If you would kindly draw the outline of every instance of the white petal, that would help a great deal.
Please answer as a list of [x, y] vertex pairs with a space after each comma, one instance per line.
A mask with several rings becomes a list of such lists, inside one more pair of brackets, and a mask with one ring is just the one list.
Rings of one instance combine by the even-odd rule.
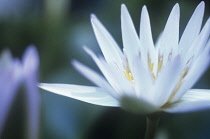
[[182, 80], [182, 84], [178, 91], [177, 92], [172, 100], [173, 102], [179, 100], [182, 95], [194, 85], [206, 70], [208, 67], [210, 62], [209, 58], [210, 59], [209, 51], [210, 49], [210, 44], [209, 46], [204, 49], [204, 50], [196, 60], [193, 64], [192, 67], [190, 67], [189, 71], [185, 78]]
[[121, 10], [121, 21], [122, 35], [124, 50], [126, 55], [128, 59], [128, 62], [130, 66], [132, 72], [133, 68], [132, 70], [133, 67], [131, 63], [134, 63], [131, 61], [135, 60], [132, 58], [136, 56], [139, 54], [140, 45], [140, 41], [135, 29], [134, 25], [131, 18], [125, 5], [123, 4], [122, 3]]
[[96, 37], [101, 49], [106, 60], [108, 62], [122, 63], [123, 56], [122, 52], [117, 44], [113, 38], [101, 23], [93, 13], [91, 16], [91, 21], [94, 31]]
[[146, 50], [141, 50], [142, 53], [140, 54], [145, 54], [147, 58], [148, 53], [149, 55], [150, 53], [150, 57], [153, 63], [154, 63], [155, 55], [156, 54], [155, 51], [152, 35], [151, 30], [150, 21], [148, 13], [146, 6], [145, 5], [142, 9], [141, 17], [140, 26], [140, 39], [141, 49], [145, 49]]
[[206, 45], [207, 42], [209, 38], [210, 32], [210, 18], [209, 18], [203, 28], [201, 32], [197, 38], [195, 40], [190, 48], [186, 54], [187, 55], [182, 55], [185, 59], [184, 58], [185, 62], [186, 63], [192, 56], [196, 58], [199, 54], [200, 56], [200, 54]]
[[180, 40], [179, 45], [179, 46], [181, 50], [182, 55], [184, 55], [190, 47], [195, 39], [196, 39], [200, 31], [202, 23], [204, 12], [205, 7], [205, 3], [203, 2], [201, 2], [197, 7], [194, 12], [187, 25]]
[[157, 105], [161, 106], [162, 105], [167, 101], [172, 94], [173, 90], [178, 82], [179, 80], [181, 71], [180, 67], [181, 59], [180, 61], [180, 57], [178, 54], [170, 63], [166, 63], [169, 65], [166, 65], [158, 75], [155, 81], [155, 84], [153, 88], [152, 89], [151, 95], [154, 100], [156, 104]]
[[115, 65], [117, 64], [113, 63], [108, 64], [103, 60], [105, 59], [98, 59], [98, 58], [90, 49], [86, 48], [85, 47], [86, 52], [91, 56], [98, 66], [101, 71], [104, 75], [108, 81], [116, 91], [117, 92], [118, 92], [120, 96], [123, 93], [127, 93], [131, 94], [131, 92], [134, 92], [131, 87], [131, 83], [127, 80], [124, 74], [124, 71], [119, 71], [120, 69]]
[[133, 66], [134, 64], [134, 69], [132, 75], [133, 73], [134, 82], [136, 83], [134, 83], [137, 94], [137, 96], [144, 99], [148, 101], [152, 100], [152, 99], [149, 93], [151, 92], [149, 91], [151, 88], [153, 81], [151, 73], [147, 68], [146, 70], [141, 60], [140, 56], [137, 56], [134, 61]]
[[73, 66], [84, 76], [95, 84], [102, 88], [108, 93], [115, 98], [118, 98], [119, 97], [112, 87], [110, 85], [104, 78], [104, 77], [101, 76], [97, 73], [91, 69], [82, 64], [75, 60], [73, 61], [72, 62]]
[[110, 75], [112, 73], [108, 71], [107, 67], [103, 64], [102, 63], [94, 53], [89, 49], [85, 47], [84, 48], [85, 50], [91, 57], [97, 65], [98, 67], [101, 71], [107, 80], [111, 85], [114, 89], [119, 91], [120, 89], [119, 83], [118, 85], [115, 78], [114, 79], [115, 75], [114, 77]]
[[187, 112], [201, 110], [205, 109], [209, 109], [210, 107], [210, 90], [200, 89], [194, 89], [190, 90], [182, 97], [180, 101], [174, 103], [170, 108], [166, 109], [167, 112], [173, 112], [171, 113], [178, 112]]
[[172, 52], [173, 56], [178, 52], [178, 48], [179, 32], [179, 25], [180, 11], [179, 6], [177, 3], [173, 8], [168, 19], [162, 35], [161, 38], [159, 48], [160, 55], [164, 55], [163, 60], [163, 64], [164, 66], [167, 61], [169, 53]]
[[[135, 74], [137, 71], [138, 70], [134, 69], [136, 66], [136, 58], [140, 56], [141, 54], [141, 59], [138, 59], [138, 61], [141, 60], [142, 62], [143, 67], [144, 65], [145, 70], [149, 70], [148, 67], [148, 63], [147, 59], [148, 57], [148, 53], [147, 53], [145, 48], [143, 48], [148, 46], [144, 46], [140, 47], [140, 41], [135, 29], [134, 25], [127, 9], [125, 5], [123, 4], [122, 3], [121, 10], [121, 20], [122, 34], [124, 49], [126, 55], [128, 59], [128, 62], [131, 72]], [[142, 45], [144, 45], [143, 43]], [[137, 76], [136, 78], [138, 78]]]
[[125, 94], [130, 96], [135, 95], [135, 92], [132, 87], [132, 83], [127, 79], [124, 73], [125, 72], [119, 72], [119, 70], [116, 66], [116, 65], [104, 63], [106, 62], [102, 59], [100, 59], [100, 60], [107, 69], [107, 70], [110, 74], [111, 76], [115, 81], [119, 87], [119, 91], [116, 90], [116, 92], [121, 93], [119, 94], [123, 95]]
[[119, 105], [118, 101], [111, 96], [106, 93], [103, 89], [97, 87], [83, 86], [78, 85], [62, 84], [54, 84], [42, 83], [38, 86], [43, 89], [54, 93], [72, 98], [83, 101], [89, 103], [97, 105], [105, 106], [109, 106], [118, 107]]

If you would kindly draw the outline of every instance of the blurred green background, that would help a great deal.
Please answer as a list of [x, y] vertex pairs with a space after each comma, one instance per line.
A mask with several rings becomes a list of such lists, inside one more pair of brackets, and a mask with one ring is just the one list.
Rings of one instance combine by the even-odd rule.
[[[150, 15], [154, 41], [163, 29], [169, 14], [174, 4], [179, 2], [181, 10], [181, 17], [180, 32], [182, 33], [187, 23], [195, 8], [201, 1], [199, 0], [104, 0], [11, 0], [0, 0], [0, 51], [6, 48], [10, 49], [15, 57], [21, 57], [25, 49], [28, 45], [33, 44], [37, 47], [40, 55], [40, 61], [39, 78], [40, 82], [61, 83], [66, 83], [86, 85], [94, 85], [71, 67], [71, 60], [76, 59], [98, 71], [97, 67], [91, 59], [85, 52], [82, 47], [86, 45], [96, 53], [101, 53], [99, 48], [90, 23], [90, 14], [94, 12], [122, 47], [120, 20], [120, 4], [125, 3], [131, 15], [138, 32], [139, 29], [139, 20], [142, 6], [146, 5]], [[40, 126], [40, 139], [132, 139], [143, 138], [145, 129], [145, 116], [141, 115], [136, 115], [124, 111], [118, 108], [108, 108], [85, 103], [79, 101], [40, 90], [41, 105]], [[164, 139], [164, 137], [172, 139], [205, 139], [210, 138], [210, 110], [191, 113], [179, 114], [166, 114], [162, 117], [159, 128], [159, 139]], [[11, 138], [10, 134], [13, 133], [17, 138], [22, 138], [24, 133], [24, 121], [25, 117], [21, 113], [24, 105], [21, 100], [22, 96], [18, 95], [8, 121], [5, 132], [5, 138]], [[210, 68], [207, 71], [195, 86], [195, 88], [201, 88], [210, 89]], [[210, 0], [205, 0], [206, 6], [204, 23], [210, 14]]]

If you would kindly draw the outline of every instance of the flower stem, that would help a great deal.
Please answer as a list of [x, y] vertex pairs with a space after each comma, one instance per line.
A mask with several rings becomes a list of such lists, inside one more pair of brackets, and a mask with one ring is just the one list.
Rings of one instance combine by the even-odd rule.
[[146, 127], [147, 125], [146, 129], [145, 138], [143, 139], [154, 139], [156, 131], [157, 131], [158, 126], [160, 118], [160, 113], [152, 113], [154, 114], [147, 115], [147, 119], [146, 120], [147, 124]]

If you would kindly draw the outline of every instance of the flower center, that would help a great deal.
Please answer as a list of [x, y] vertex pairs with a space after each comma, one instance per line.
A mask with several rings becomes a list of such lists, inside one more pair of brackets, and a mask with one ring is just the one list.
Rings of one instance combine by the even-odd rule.
[[[155, 76], [154, 69], [154, 63], [152, 63], [150, 56], [150, 54], [148, 54], [148, 66], [151, 73], [152, 78], [155, 79], [156, 79], [157, 74], [159, 73], [162, 68], [163, 62], [163, 56], [159, 56], [158, 59], [157, 71], [155, 72], [157, 72]], [[169, 58], [168, 60], [170, 60]]]

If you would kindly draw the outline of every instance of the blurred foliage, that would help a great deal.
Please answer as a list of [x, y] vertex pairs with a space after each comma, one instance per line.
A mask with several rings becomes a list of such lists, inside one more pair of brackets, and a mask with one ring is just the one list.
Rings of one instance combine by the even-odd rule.
[[[72, 83], [74, 84], [93, 85], [73, 69], [70, 63], [72, 59], [76, 59], [97, 70], [95, 64], [82, 48], [85, 44], [97, 53], [101, 53], [93, 33], [89, 19], [91, 13], [95, 13], [102, 22], [112, 34], [121, 47], [122, 46], [120, 20], [120, 4], [125, 3], [131, 15], [138, 32], [139, 29], [139, 19], [142, 5], [147, 5], [150, 16], [154, 40], [156, 40], [159, 34], [163, 29], [169, 14], [174, 4], [179, 2], [181, 10], [181, 20], [180, 31], [182, 33], [190, 17], [200, 0], [155, 0], [99, 0], [62, 0], [58, 1], [54, 0], [31, 0], [29, 1], [19, 0], [26, 5], [20, 5], [10, 4], [11, 8], [6, 8], [7, 16], [0, 17], [0, 50], [7, 48], [11, 50], [14, 56], [20, 57], [27, 46], [31, 44], [36, 45], [40, 55], [40, 82]], [[41, 104], [41, 113], [40, 138], [47, 139], [107, 139], [140, 138], [144, 136], [145, 124], [145, 116], [128, 113], [118, 108], [106, 108], [89, 104], [40, 90], [40, 94], [42, 99]], [[181, 114], [165, 114], [160, 123], [160, 129], [164, 131], [170, 139], [203, 139], [210, 138], [210, 111]], [[210, 71], [209, 69], [195, 87], [210, 88]], [[205, 0], [206, 8], [204, 22], [210, 16], [210, 0]], [[10, 124], [16, 124], [11, 121], [14, 117], [9, 117]], [[14, 12], [7, 9], [17, 8]], [[10, 133], [6, 130], [6, 136]], [[18, 98], [22, 99], [21, 94]], [[18, 134], [23, 131], [17, 131]], [[0, 8], [4, 8], [2, 5]]]

